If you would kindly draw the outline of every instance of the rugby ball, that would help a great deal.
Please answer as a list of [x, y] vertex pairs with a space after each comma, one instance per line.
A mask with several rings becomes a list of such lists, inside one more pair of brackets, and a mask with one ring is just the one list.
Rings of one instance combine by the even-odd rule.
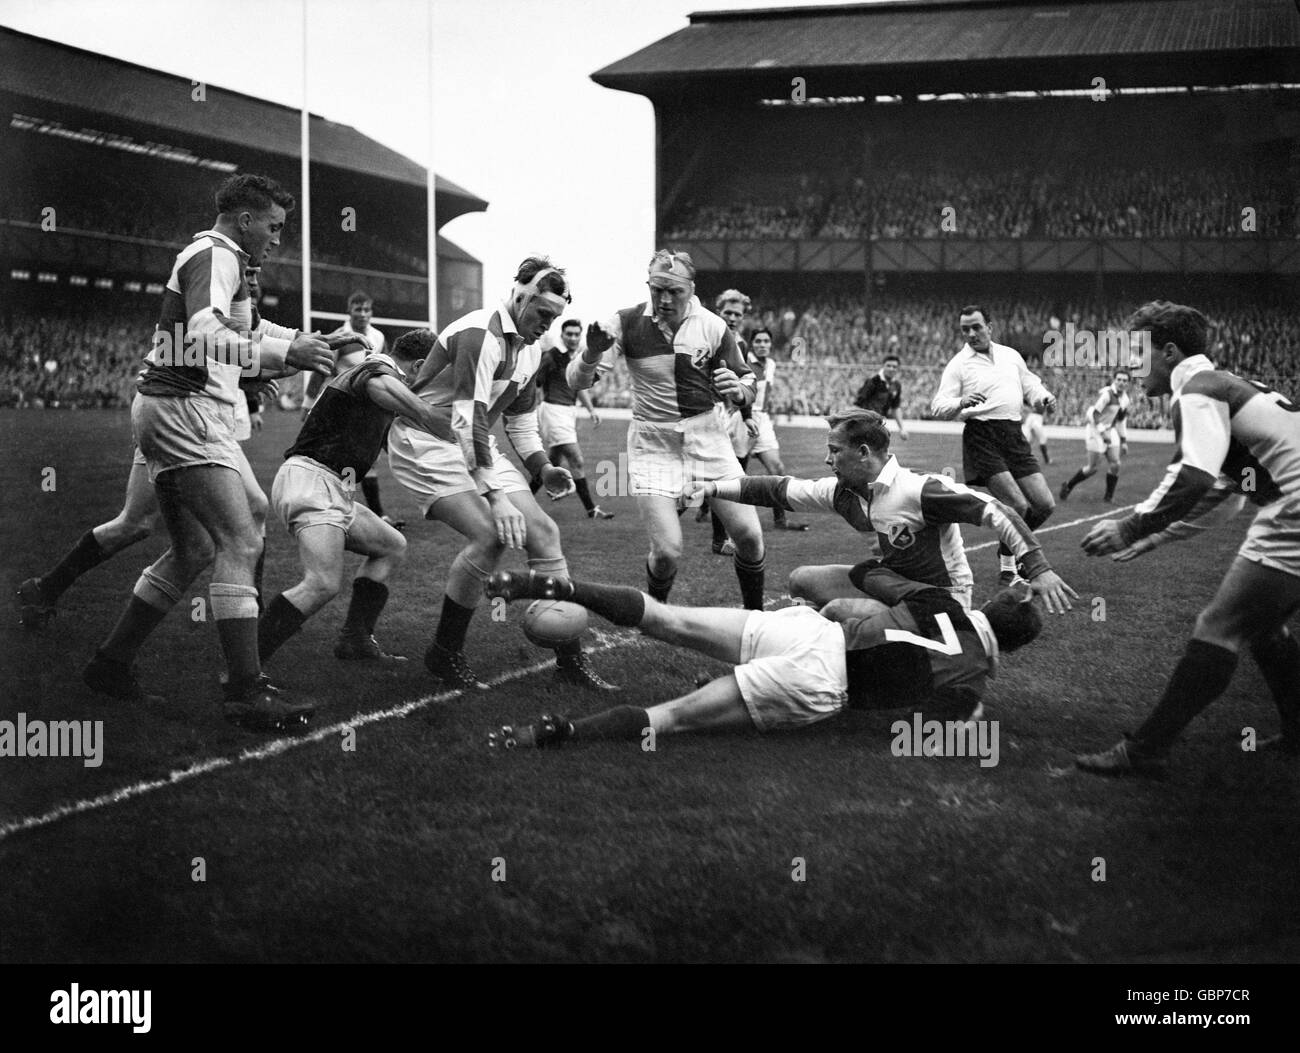
[[530, 641], [539, 647], [553, 648], [576, 641], [588, 627], [588, 611], [575, 603], [552, 600], [536, 600], [526, 609], [523, 622], [523, 632]]

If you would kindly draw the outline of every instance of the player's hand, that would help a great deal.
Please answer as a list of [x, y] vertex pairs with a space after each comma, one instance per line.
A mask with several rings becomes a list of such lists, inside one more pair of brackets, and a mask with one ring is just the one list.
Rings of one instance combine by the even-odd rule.
[[1159, 546], [1158, 545], [1154, 535], [1139, 539], [1127, 547], [1112, 555], [1112, 560], [1116, 562], [1129, 562]]
[[1055, 397], [1049, 394], [1034, 405], [1036, 412], [1043, 413], [1048, 413], [1054, 411], [1057, 403]]
[[1129, 446], [1127, 442], [1122, 440], [1120, 446], [1120, 452], [1122, 457], [1127, 456], [1129, 452]]
[[1053, 571], [1049, 570], [1039, 575], [1030, 582], [1031, 591], [1042, 599], [1047, 612], [1054, 614], [1063, 614], [1072, 608], [1070, 598], [1078, 599], [1078, 594]]
[[261, 411], [250, 413], [250, 426], [253, 431], [260, 431], [263, 427], [263, 415]]
[[488, 496], [490, 509], [496, 528], [498, 540], [508, 548], [523, 548], [526, 540], [526, 522], [523, 515], [501, 491], [491, 491]]
[[571, 474], [566, 468], [553, 465], [548, 465], [542, 469], [541, 474], [543, 485], [552, 501], [559, 500], [577, 490]]
[[1089, 556], [1099, 556], [1118, 552], [1128, 547], [1123, 538], [1120, 528], [1119, 520], [1109, 519], [1096, 523], [1080, 544]]
[[725, 365], [713, 370], [712, 379], [713, 385], [723, 397], [732, 402], [737, 402], [737, 396], [742, 395], [743, 387], [737, 374]]
[[328, 376], [332, 373], [335, 361], [335, 354], [327, 340], [318, 333], [300, 333], [291, 344], [285, 358], [286, 364], [304, 371], [316, 372]]
[[599, 415], [593, 410], [588, 414], [593, 427], [598, 427], [601, 423]]
[[330, 348], [336, 351], [351, 348], [350, 353], [363, 352], [368, 353], [373, 350], [368, 340], [360, 334], [348, 332], [337, 332], [325, 337]]
[[591, 322], [588, 327], [586, 333], [586, 341], [587, 351], [594, 355], [602, 354], [612, 346], [614, 342], [613, 335], [605, 331], [599, 322]]
[[908, 441], [910, 437], [909, 432], [905, 429], [900, 426], [898, 434], [900, 441]]
[[743, 420], [746, 430], [750, 437], [756, 438], [759, 433], [759, 423], [752, 418]]
[[961, 399], [960, 408], [965, 409], [974, 407], [983, 404], [987, 399], [986, 395], [980, 393], [976, 393]]
[[682, 499], [687, 507], [696, 507], [705, 499], [715, 497], [717, 490], [716, 482], [690, 481], [683, 487]]

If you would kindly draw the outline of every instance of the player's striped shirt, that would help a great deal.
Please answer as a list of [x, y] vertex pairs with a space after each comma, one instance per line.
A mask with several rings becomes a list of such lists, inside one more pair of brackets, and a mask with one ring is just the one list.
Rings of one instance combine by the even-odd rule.
[[255, 377], [260, 371], [260, 348], [264, 345], [284, 356], [291, 341], [261, 326], [254, 332], [252, 303], [243, 273], [249, 257], [235, 242], [214, 230], [199, 233], [177, 257], [165, 288], [159, 320], [138, 389], [142, 394], [158, 396], [204, 396], [235, 405], [243, 398], [238, 386], [241, 376]]
[[[991, 342], [988, 354], [974, 351], [967, 343], [950, 361], [945, 368], [931, 406], [934, 416], [944, 419], [1010, 420], [1021, 421], [1021, 406], [1027, 402], [1032, 405], [1050, 397], [1040, 378], [1029, 370], [1019, 352], [1008, 346]], [[986, 402], [962, 411], [960, 404], [964, 396], [977, 393], [986, 395]]]
[[932, 700], [975, 702], [982, 696], [987, 679], [995, 674], [998, 652], [996, 637], [981, 611], [967, 611], [946, 591], [918, 583], [902, 601], [871, 616], [840, 623], [845, 636], [849, 707], [856, 708], [893, 708], [924, 705]]
[[767, 412], [767, 402], [771, 387], [775, 380], [776, 366], [772, 357], [762, 358], [750, 351], [746, 357], [755, 375], [755, 395], [751, 410], [755, 413]]
[[[614, 338], [614, 344], [604, 355], [624, 354], [633, 388], [633, 416], [636, 420], [657, 423], [674, 423], [712, 410], [721, 399], [712, 386], [712, 371], [725, 364], [742, 379], [745, 408], [753, 402], [752, 372], [741, 357], [735, 337], [722, 318], [704, 308], [697, 297], [692, 297], [676, 335], [656, 320], [649, 302], [622, 310], [603, 326]], [[576, 389], [590, 386], [595, 368], [577, 356], [569, 367], [569, 383]]]
[[371, 400], [366, 389], [368, 382], [376, 377], [390, 376], [400, 380], [403, 376], [395, 361], [386, 355], [371, 355], [357, 365], [330, 380], [322, 390], [311, 413], [306, 419], [294, 443], [284, 454], [285, 458], [300, 456], [310, 458], [343, 476], [350, 470], [353, 483], [366, 475], [377, 458], [394, 415]]
[[1178, 449], [1160, 485], [1131, 514], [1120, 521], [1121, 536], [1127, 545], [1189, 516], [1220, 479], [1259, 505], [1282, 499], [1296, 505], [1296, 518], [1300, 522], [1300, 408], [1272, 389], [1216, 368], [1204, 354], [1186, 358], [1173, 369], [1171, 411]]
[[1109, 383], [1100, 390], [1098, 399], [1088, 411], [1088, 419], [1098, 432], [1103, 434], [1112, 428], [1121, 425], [1125, 420], [1131, 404], [1131, 400], [1127, 392], [1119, 392]]
[[1027, 579], [1050, 569], [1040, 544], [1023, 520], [1011, 509], [987, 494], [979, 493], [942, 475], [915, 472], [902, 466], [891, 456], [863, 498], [833, 477], [816, 480], [755, 476], [719, 484], [719, 497], [728, 498], [723, 488], [738, 481], [742, 503], [781, 507], [797, 513], [836, 512], [860, 533], [876, 533], [882, 555], [881, 565], [912, 581], [945, 588], [966, 588], [974, 585], [958, 523], [989, 527], [1015, 554]]
[[495, 308], [484, 308], [468, 313], [441, 331], [411, 390], [434, 409], [435, 421], [431, 431], [436, 437], [460, 446], [469, 470], [490, 471], [493, 460], [490, 438], [491, 427], [504, 415], [506, 432], [520, 458], [526, 461], [533, 453], [544, 453], [539, 433], [536, 411], [538, 389], [534, 381], [541, 360], [538, 345], [525, 343], [505, 304]]

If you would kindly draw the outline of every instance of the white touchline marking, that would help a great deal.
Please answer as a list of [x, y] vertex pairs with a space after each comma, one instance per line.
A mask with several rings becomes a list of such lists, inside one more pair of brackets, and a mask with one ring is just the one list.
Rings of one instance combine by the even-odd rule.
[[[96, 797], [58, 806], [39, 816], [30, 816], [0, 825], [0, 841], [14, 834], [48, 825], [61, 819], [125, 801], [211, 772], [233, 767], [240, 763], [263, 760], [341, 733], [347, 729], [405, 716], [428, 705], [449, 700], [464, 693], [458, 689], [429, 695], [388, 708], [367, 713], [300, 735], [275, 739], [232, 756], [210, 758], [171, 772], [166, 776], [129, 785]], [[598, 633], [598, 645], [588, 649], [586, 653], [593, 654], [638, 643], [640, 638], [631, 634]], [[503, 674], [487, 682], [493, 688], [549, 668], [555, 660], [547, 660]]]
[[[1136, 507], [1136, 505], [1111, 508], [1104, 512], [1063, 523], [1045, 527], [1041, 527], [1033, 531], [1035, 536], [1091, 522], [1096, 520], [1115, 516]], [[966, 546], [964, 551], [968, 553], [999, 545], [1000, 541], [990, 541], [970, 546]]]
[[[15, 834], [49, 825], [61, 819], [132, 799], [150, 792], [245, 762], [263, 760], [341, 733], [345, 730], [407, 715], [430, 704], [449, 700], [463, 693], [457, 689], [426, 696], [389, 708], [368, 713], [298, 736], [276, 739], [233, 756], [211, 758], [171, 772], [165, 777], [132, 784], [99, 796], [59, 806], [39, 816], [30, 816], [0, 825], [0, 841]], [[630, 634], [598, 633], [599, 644], [586, 653], [593, 654], [638, 643], [641, 637]], [[488, 682], [492, 688], [541, 671], [552, 665], [549, 659], [504, 674]], [[1123, 512], [1135, 506], [1130, 505], [1037, 530], [1036, 535], [1064, 529]], [[967, 553], [999, 544], [992, 541], [964, 548]], [[784, 596], [767, 602], [766, 607], [789, 597]]]

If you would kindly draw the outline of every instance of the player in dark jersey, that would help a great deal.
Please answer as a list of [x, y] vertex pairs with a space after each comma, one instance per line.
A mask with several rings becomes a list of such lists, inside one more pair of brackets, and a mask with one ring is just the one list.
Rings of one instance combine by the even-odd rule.
[[351, 602], [333, 654], [341, 660], [403, 661], [403, 657], [385, 653], [374, 638], [374, 627], [388, 599], [387, 578], [405, 556], [406, 543], [402, 534], [370, 508], [353, 500], [359, 480], [364, 479], [385, 443], [389, 425], [398, 413], [423, 428], [433, 427], [433, 410], [408, 390], [436, 339], [428, 329], [407, 332], [394, 346], [392, 357], [376, 352], [326, 383], [278, 472], [272, 488], [272, 505], [296, 540], [305, 572], [301, 581], [273, 599], [259, 625], [259, 651], [263, 664], [341, 589], [345, 550], [367, 557], [353, 579]]
[[895, 354], [888, 354], [883, 360], [881, 370], [869, 378], [862, 386], [855, 397], [854, 404], [859, 408], [875, 412], [884, 417], [891, 417], [896, 421], [900, 439], [907, 442], [909, 435], [903, 421], [901, 409], [901, 384], [897, 377], [901, 359]]
[[1153, 354], [1149, 375], [1142, 381], [1149, 398], [1172, 393], [1171, 410], [1178, 449], [1162, 483], [1127, 517], [1097, 523], [1081, 543], [1090, 556], [1113, 554], [1120, 561], [1189, 532], [1186, 528], [1236, 492], [1261, 507], [1213, 599], [1198, 615], [1193, 634], [1154, 711], [1139, 728], [1106, 751], [1076, 757], [1077, 766], [1092, 773], [1164, 775], [1170, 749], [1185, 727], [1228, 688], [1243, 646], [1249, 646], [1280, 715], [1281, 734], [1258, 744], [1300, 756], [1300, 646], [1286, 624], [1300, 609], [1300, 407], [1271, 389], [1216, 369], [1206, 355], [1208, 322], [1197, 309], [1163, 300], [1145, 304], [1124, 325], [1129, 332], [1150, 331]]
[[489, 745], [549, 747], [569, 740], [644, 739], [647, 735], [725, 729], [791, 730], [835, 715], [844, 708], [877, 709], [908, 707], [949, 714], [959, 720], [977, 720], [982, 714], [982, 696], [1000, 655], [1032, 641], [1041, 632], [1042, 617], [1020, 589], [1003, 589], [980, 610], [966, 610], [944, 590], [908, 582], [893, 607], [867, 600], [841, 602], [820, 614], [804, 606], [767, 612], [665, 605], [631, 587], [561, 581], [528, 573], [500, 572], [489, 582], [488, 593], [508, 599], [553, 598], [579, 603], [619, 626], [634, 627], [652, 637], [736, 665], [733, 671], [680, 698], [646, 708], [627, 704], [587, 717], [544, 716], [535, 726], [503, 727], [489, 736]]
[[[542, 401], [538, 411], [540, 432], [552, 465], [567, 465], [577, 493], [589, 518], [597, 520], [614, 519], [614, 513], [605, 512], [593, 501], [585, 475], [585, 461], [577, 437], [575, 425], [576, 403], [581, 400], [594, 426], [599, 426], [600, 420], [587, 390], [575, 393], [568, 383], [566, 372], [573, 355], [580, 351], [582, 324], [579, 320], [571, 318], [564, 321], [561, 327], [561, 345], [543, 350], [536, 379]], [[534, 495], [543, 487], [540, 476], [535, 476], [530, 483]]]

